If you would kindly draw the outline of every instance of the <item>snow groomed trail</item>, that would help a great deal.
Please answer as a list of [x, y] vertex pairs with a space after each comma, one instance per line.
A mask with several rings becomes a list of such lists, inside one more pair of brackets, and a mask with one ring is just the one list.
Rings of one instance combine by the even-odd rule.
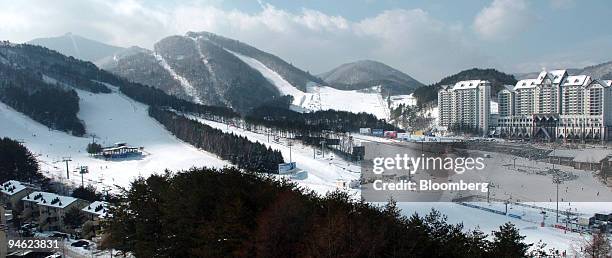
[[[63, 157], [70, 157], [70, 184], [80, 185], [82, 177], [74, 170], [79, 166], [88, 166], [90, 173], [84, 175], [85, 183], [110, 186], [116, 185], [127, 187], [132, 180], [139, 176], [147, 176], [153, 173], [163, 173], [164, 169], [179, 170], [205, 166], [212, 167], [221, 167], [231, 165], [212, 154], [202, 151], [177, 139], [161, 125], [156, 121], [148, 116], [147, 106], [130, 99], [113, 88], [113, 94], [94, 94], [76, 89], [80, 99], [80, 109], [78, 116], [85, 123], [88, 135], [84, 137], [76, 137], [60, 131], [51, 130], [0, 102], [0, 137], [7, 137], [22, 141], [36, 155], [40, 162], [41, 168], [48, 176], [60, 181], [66, 182], [66, 175], [65, 164], [61, 161]], [[87, 145], [92, 139], [104, 146], [109, 146], [117, 142], [126, 142], [129, 146], [144, 147], [145, 155], [139, 158], [117, 161], [108, 161], [91, 157], [85, 150]]]

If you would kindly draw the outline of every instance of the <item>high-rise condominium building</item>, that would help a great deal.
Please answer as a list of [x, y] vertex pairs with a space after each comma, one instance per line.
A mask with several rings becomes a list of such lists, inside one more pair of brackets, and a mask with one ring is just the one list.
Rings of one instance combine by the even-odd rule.
[[536, 79], [527, 79], [518, 81], [514, 87], [508, 86], [498, 93], [499, 109], [498, 127], [496, 129], [496, 133], [503, 137], [527, 139], [538, 139], [551, 140], [562, 139], [576, 141], [598, 141], [609, 140], [612, 126], [612, 92], [611, 81], [603, 80], [593, 80], [590, 76], [584, 75], [569, 76], [565, 70], [542, 71]]
[[486, 134], [489, 127], [490, 105], [490, 96], [491, 86], [490, 82], [483, 80], [469, 80], [457, 82], [453, 85], [445, 85], [438, 93], [439, 121], [439, 125], [448, 127], [450, 130], [459, 131], [467, 131], [478, 132], [482, 134]]

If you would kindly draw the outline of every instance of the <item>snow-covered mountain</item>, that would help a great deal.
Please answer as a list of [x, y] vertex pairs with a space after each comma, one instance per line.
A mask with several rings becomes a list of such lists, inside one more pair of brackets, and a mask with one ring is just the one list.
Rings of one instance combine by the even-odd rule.
[[57, 37], [37, 38], [26, 43], [30, 44], [43, 46], [61, 53], [67, 56], [72, 56], [78, 59], [89, 61], [97, 64], [99, 62], [125, 50], [124, 48], [110, 45], [74, 34], [70, 33], [65, 34]]
[[189, 36], [172, 36], [164, 38], [155, 44], [153, 51], [138, 51], [134, 54], [118, 57], [115, 65], [103, 67], [114, 73], [134, 81], [153, 86], [170, 93], [198, 103], [227, 106], [231, 107], [238, 111], [245, 112], [272, 98], [279, 96], [279, 90], [267, 80], [258, 72], [218, 45], [202, 37], [193, 37]]
[[325, 84], [324, 81], [319, 78], [314, 76], [309, 73], [298, 68], [278, 57], [270, 53], [265, 52], [245, 43], [208, 32], [188, 32], [187, 37], [205, 39], [227, 50], [246, 56], [256, 59], [271, 70], [278, 74], [292, 85], [304, 92], [311, 83], [320, 84], [318, 85]]
[[354, 62], [343, 64], [319, 76], [331, 86], [338, 89], [349, 90], [356, 90], [382, 85], [384, 91], [389, 91], [392, 95], [407, 94], [413, 90], [424, 85], [423, 84], [406, 74], [383, 63], [371, 60], [362, 60]]
[[301, 111], [308, 111], [332, 109], [354, 112], [365, 112], [373, 114], [380, 118], [388, 118], [389, 112], [386, 101], [381, 93], [381, 86], [367, 87], [357, 90], [341, 90], [330, 87], [320, 79], [291, 65], [278, 57], [241, 42], [206, 32], [190, 32], [183, 36], [170, 36], [156, 43], [153, 51], [136, 51], [132, 54], [115, 58], [115, 62], [103, 68], [134, 81], [153, 86], [185, 99], [211, 105], [222, 105], [231, 107], [243, 113], [267, 100], [282, 95], [290, 95], [294, 97], [294, 109]]
[[589, 75], [594, 78], [601, 79], [612, 79], [612, 61], [611, 61], [600, 64], [586, 67], [576, 72], [575, 74], [582, 74]]
[[369, 89], [359, 90], [340, 90], [330, 87], [310, 82], [304, 91], [299, 89], [286, 80], [280, 75], [256, 59], [230, 51], [234, 55], [259, 72], [274, 85], [275, 85], [282, 95], [290, 95], [294, 97], [293, 104], [293, 108], [298, 111], [302, 111], [306, 112], [311, 111], [332, 109], [339, 110], [348, 111], [356, 113], [363, 112], [373, 114], [379, 118], [386, 119], [389, 117], [389, 111], [385, 100], [380, 92], [380, 87], [373, 87]]

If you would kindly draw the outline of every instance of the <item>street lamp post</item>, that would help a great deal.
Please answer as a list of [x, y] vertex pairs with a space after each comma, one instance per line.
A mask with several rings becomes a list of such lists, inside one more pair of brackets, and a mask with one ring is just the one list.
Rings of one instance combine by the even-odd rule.
[[559, 220], [559, 186], [562, 182], [562, 181], [559, 174], [559, 170], [554, 168], [550, 170], [554, 173], [555, 173], [553, 176], [553, 183], [556, 184], [556, 221], [558, 224]]

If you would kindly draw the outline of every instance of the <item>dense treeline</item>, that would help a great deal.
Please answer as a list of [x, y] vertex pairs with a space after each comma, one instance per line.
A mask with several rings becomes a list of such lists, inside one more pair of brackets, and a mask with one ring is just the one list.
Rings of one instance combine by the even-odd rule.
[[170, 111], [154, 107], [149, 107], [149, 115], [157, 120], [178, 138], [206, 151], [216, 154], [223, 159], [227, 160], [241, 168], [249, 171], [269, 173], [276, 173], [278, 169], [278, 164], [284, 163], [282, 155], [279, 151], [273, 150], [258, 142], [251, 142], [247, 138], [223, 132], [222, 131]]
[[11, 65], [21, 67], [50, 77], [70, 86], [95, 93], [109, 93], [112, 91], [100, 82], [108, 80], [113, 75], [105, 73], [90, 62], [79, 60], [73, 57], [64, 56], [58, 52], [44, 47], [26, 44], [13, 44], [6, 42], [0, 43], [0, 56], [8, 61]]
[[136, 83], [126, 81], [122, 81], [119, 85], [122, 93], [135, 100], [148, 105], [153, 106], [169, 107], [178, 111], [196, 113], [201, 115], [209, 119], [217, 121], [222, 121], [233, 118], [239, 117], [239, 115], [230, 108], [218, 106], [210, 106], [198, 104], [175, 97], [176, 96], [169, 95], [159, 89]]
[[65, 90], [61, 88], [49, 87], [44, 87], [34, 90], [28, 91], [21, 87], [17, 87], [10, 83], [3, 84], [0, 81], [0, 101], [10, 106], [16, 110], [28, 116], [34, 120], [53, 129], [69, 132], [76, 136], [81, 136], [85, 134], [85, 127], [81, 120], [78, 119], [77, 114], [79, 110], [79, 98], [77, 94], [74, 90]]
[[17, 141], [7, 138], [0, 138], [0, 184], [9, 180], [16, 180], [26, 182], [42, 184], [49, 181], [40, 172], [38, 163], [35, 157], [27, 148]]
[[261, 125], [300, 134], [306, 134], [314, 132], [330, 131], [337, 132], [356, 132], [361, 128], [378, 128], [388, 130], [393, 130], [398, 129], [382, 120], [378, 119], [374, 115], [366, 113], [354, 113], [343, 111], [331, 110], [319, 111], [308, 113], [301, 113], [285, 108], [277, 102], [272, 105], [263, 105], [252, 110], [249, 114], [245, 116], [245, 121], [252, 124]]
[[132, 182], [130, 189], [123, 192], [119, 204], [110, 211], [111, 215], [103, 245], [130, 253], [137, 257], [525, 257], [530, 245], [524, 243], [523, 238], [512, 224], [504, 225], [490, 237], [478, 230], [466, 232], [462, 225], [447, 224], [445, 217], [434, 211], [423, 217], [416, 215], [403, 217], [393, 201], [384, 207], [376, 207], [368, 203], [351, 201], [348, 195], [337, 192], [320, 197], [312, 193], [302, 193], [295, 184], [278, 181], [229, 168], [218, 170], [203, 168], [175, 174], [154, 175]]

